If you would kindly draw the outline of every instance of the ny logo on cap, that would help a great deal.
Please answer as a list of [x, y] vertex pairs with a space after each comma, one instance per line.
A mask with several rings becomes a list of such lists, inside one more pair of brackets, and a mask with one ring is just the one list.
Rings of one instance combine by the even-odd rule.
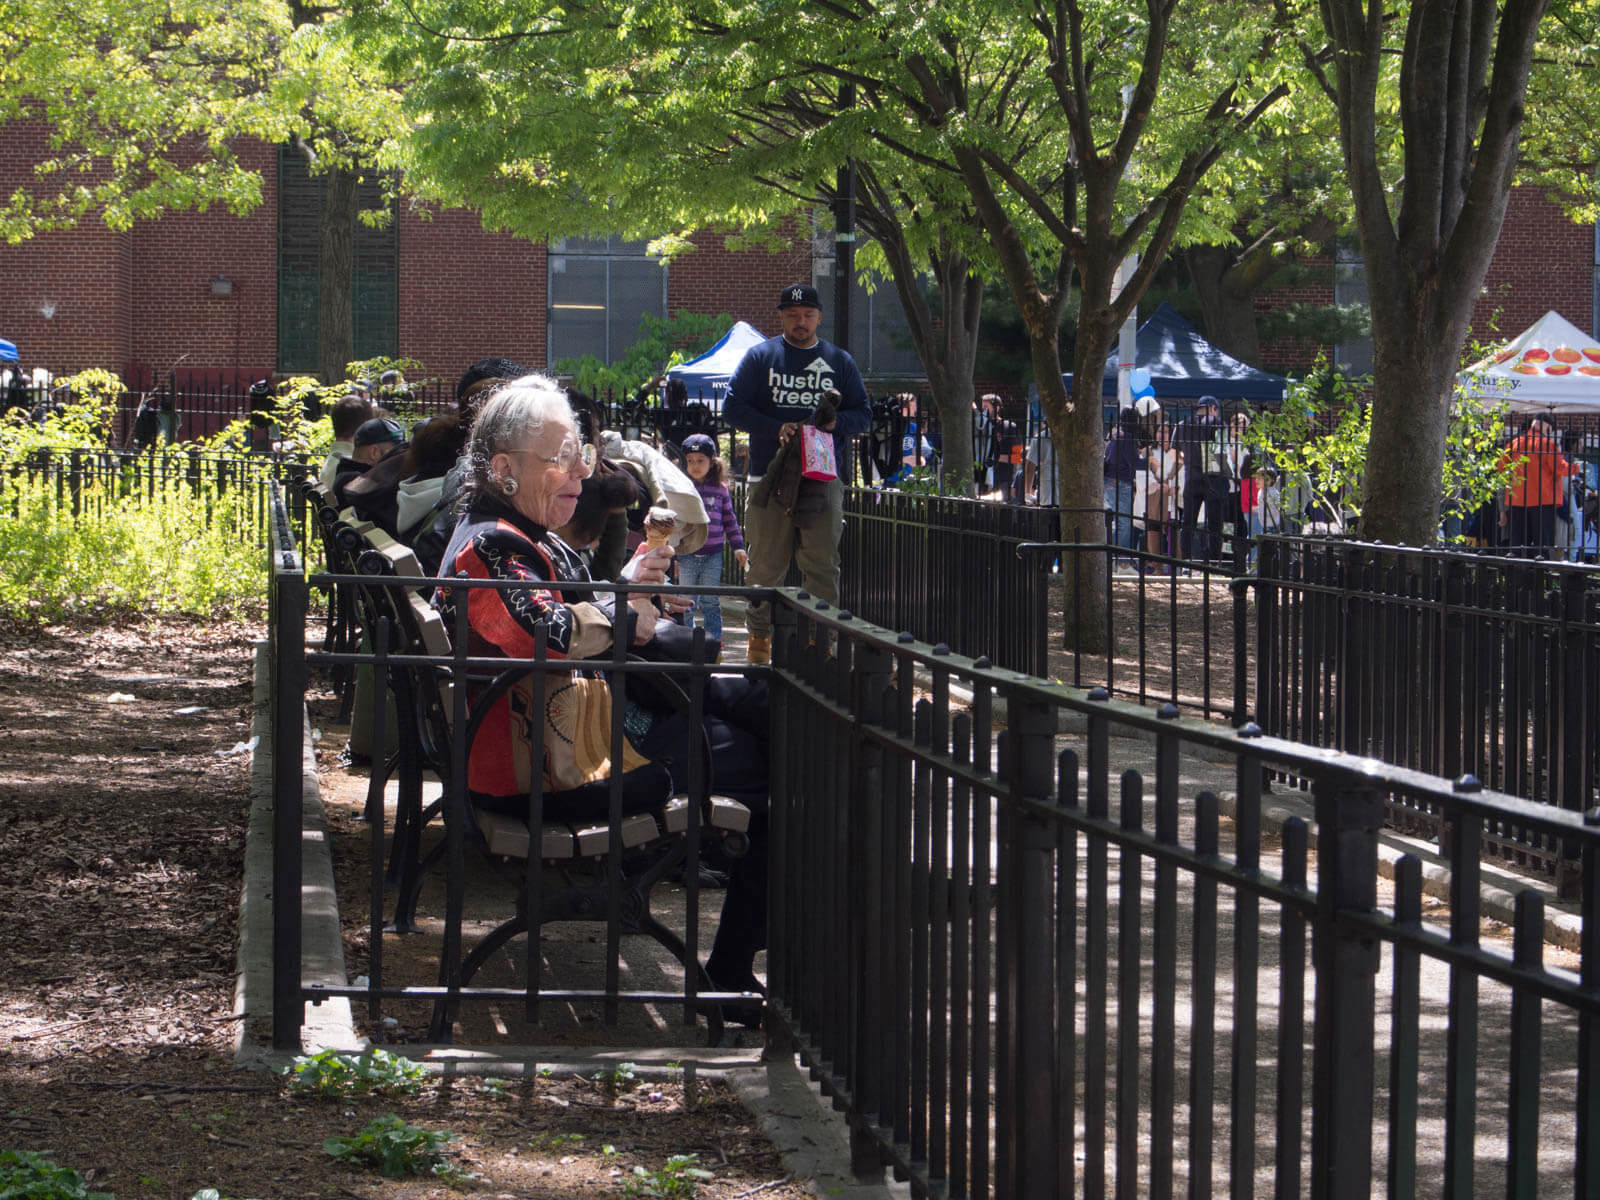
[[804, 298], [804, 291], [803, 287], [797, 285], [791, 289], [789, 296], [789, 300], [799, 301]]

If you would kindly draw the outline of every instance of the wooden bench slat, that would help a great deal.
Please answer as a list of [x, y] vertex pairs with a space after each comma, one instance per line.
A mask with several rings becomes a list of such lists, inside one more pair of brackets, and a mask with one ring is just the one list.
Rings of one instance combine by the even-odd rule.
[[[710, 796], [710, 811], [705, 824], [714, 829], [743, 833], [748, 831], [750, 819], [748, 807], [730, 797]], [[664, 827], [669, 834], [682, 834], [688, 829], [688, 796], [678, 795], [673, 797], [665, 807], [662, 814]]]
[[713, 828], [742, 833], [748, 832], [750, 823], [750, 811], [745, 805], [728, 797], [713, 795], [710, 799], [710, 824]]
[[[509, 815], [480, 808], [476, 810], [477, 820], [490, 853], [501, 857], [526, 858], [530, 839], [527, 823]], [[569, 826], [560, 824], [545, 824], [542, 833], [543, 858], [557, 860], [571, 859], [575, 854], [574, 830]]]
[[413, 550], [408, 546], [395, 540], [382, 529], [369, 522], [361, 534], [369, 547], [389, 562], [392, 574], [402, 578], [425, 577], [425, 573]]

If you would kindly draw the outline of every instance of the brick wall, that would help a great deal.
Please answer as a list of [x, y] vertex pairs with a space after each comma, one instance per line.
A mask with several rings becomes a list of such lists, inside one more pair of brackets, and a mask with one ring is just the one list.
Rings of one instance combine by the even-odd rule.
[[[1582, 330], [1591, 330], [1594, 250], [1594, 226], [1574, 222], [1536, 188], [1517, 188], [1512, 191], [1500, 239], [1473, 316], [1473, 336], [1494, 341], [1517, 335], [1552, 309]], [[1490, 320], [1496, 308], [1501, 310], [1496, 333], [1490, 333]]]
[[777, 296], [787, 284], [812, 280], [810, 239], [796, 230], [787, 248], [772, 253], [760, 250], [728, 251], [723, 234], [702, 233], [694, 238], [695, 250], [680, 256], [671, 263], [668, 274], [668, 313], [681, 309], [704, 314], [728, 313], [736, 320], [743, 320], [771, 336], [779, 332], [776, 314]]
[[[0, 245], [0, 334], [18, 345], [24, 367], [45, 366], [61, 373], [94, 366], [121, 367], [129, 353], [131, 236], [113, 233], [93, 219], [74, 231], [43, 234], [18, 245]], [[33, 122], [8, 122], [0, 132], [0, 192], [6, 195], [33, 182], [32, 164], [48, 154], [44, 127]]]
[[506, 357], [535, 369], [545, 365], [547, 345], [547, 258], [545, 246], [510, 234], [485, 232], [476, 213], [460, 210], [421, 212], [411, 210], [402, 199], [398, 240], [400, 265], [398, 339], [400, 354], [423, 361], [428, 375], [452, 381], [472, 362], [490, 356]]
[[[276, 366], [277, 324], [277, 152], [274, 146], [252, 143], [239, 148], [241, 161], [261, 173], [262, 203], [246, 217], [236, 218], [225, 210], [173, 214], [157, 221], [140, 222], [131, 233], [130, 353], [124, 365], [143, 373], [163, 373], [174, 367], [180, 381], [194, 377], [240, 386], [272, 374]], [[219, 276], [231, 280], [232, 295], [213, 296], [212, 280]]]

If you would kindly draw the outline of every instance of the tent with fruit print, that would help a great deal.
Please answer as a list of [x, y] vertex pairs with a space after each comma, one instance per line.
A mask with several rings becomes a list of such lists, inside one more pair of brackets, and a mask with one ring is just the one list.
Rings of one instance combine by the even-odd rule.
[[1463, 371], [1459, 377], [1463, 394], [1487, 401], [1504, 401], [1519, 411], [1600, 410], [1600, 340], [1581, 330], [1552, 310], [1500, 350]]

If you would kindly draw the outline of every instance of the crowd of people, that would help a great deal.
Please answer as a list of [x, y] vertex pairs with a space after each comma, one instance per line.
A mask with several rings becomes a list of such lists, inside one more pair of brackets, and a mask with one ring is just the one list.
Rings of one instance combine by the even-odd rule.
[[[746, 435], [750, 465], [767, 486], [751, 489], [741, 524], [725, 482], [729, 469], [718, 443], [686, 418], [673, 457], [645, 441], [606, 429], [595, 401], [506, 359], [485, 359], [469, 367], [456, 386], [457, 409], [406, 428], [370, 396], [354, 390], [331, 407], [334, 441], [319, 476], [338, 501], [407, 545], [441, 582], [434, 599], [451, 629], [463, 600], [473, 657], [530, 659], [541, 638], [551, 661], [604, 660], [621, 637], [634, 655], [669, 662], [688, 661], [695, 619], [704, 626], [706, 660], [718, 661], [723, 624], [716, 594], [631, 594], [583, 587], [600, 579], [648, 587], [671, 582], [715, 588], [727, 548], [755, 586], [777, 584], [793, 561], [813, 595], [837, 602], [843, 482], [822, 467], [843, 459], [846, 439], [866, 430], [871, 414], [860, 375], [851, 356], [817, 337], [821, 303], [811, 284], [785, 288], [777, 303], [781, 334], [751, 349], [733, 376], [724, 415]], [[706, 972], [719, 990], [760, 991], [753, 960], [765, 943], [768, 775], [766, 682], [760, 676], [713, 672], [706, 682], [703, 720], [691, 729], [687, 711], [654, 676], [625, 672], [622, 760], [611, 762], [609, 736], [584, 736], [584, 730], [610, 730], [610, 690], [598, 661], [551, 680], [544, 713], [534, 712], [531, 683], [473, 693], [487, 706], [468, 755], [468, 789], [476, 805], [521, 815], [536, 780], [544, 790], [547, 820], [603, 816], [609, 803], [607, 781], [620, 774], [626, 810], [652, 810], [686, 787], [695, 755], [705, 754], [711, 791], [742, 801], [752, 812], [749, 853], [728, 864], [726, 897]], [[748, 608], [749, 661], [770, 660], [770, 604]], [[451, 589], [447, 581], [463, 576], [512, 584], [504, 589]], [[558, 696], [564, 724], [551, 718]]]

